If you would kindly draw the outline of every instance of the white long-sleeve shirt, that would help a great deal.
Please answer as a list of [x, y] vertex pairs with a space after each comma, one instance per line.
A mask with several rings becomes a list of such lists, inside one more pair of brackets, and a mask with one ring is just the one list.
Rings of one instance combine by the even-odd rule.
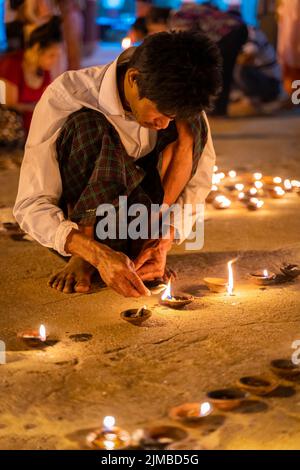
[[[62, 184], [56, 152], [56, 141], [61, 128], [70, 114], [84, 107], [103, 113], [107, 119], [114, 127], [118, 133], [128, 155], [136, 160], [152, 151], [156, 144], [157, 132], [140, 126], [137, 122], [126, 116], [119, 95], [117, 85], [117, 64], [121, 61], [126, 60], [131, 51], [127, 51], [112, 63], [105, 66], [97, 66], [75, 71], [66, 72], [59, 77], [47, 88], [35, 109], [26, 145], [21, 170], [17, 197], [13, 213], [21, 228], [42, 245], [54, 249], [64, 256], [69, 256], [64, 249], [67, 237], [73, 228], [78, 229], [78, 225], [70, 220], [65, 219], [63, 212], [58, 205], [62, 192]], [[215, 161], [215, 154], [208, 122], [205, 115], [208, 128], [208, 140], [201, 157], [196, 172], [177, 201], [181, 206], [185, 203], [195, 204], [204, 202], [211, 187], [213, 168]], [[184, 241], [184, 235], [180, 236], [179, 242]], [[195, 217], [194, 209], [189, 216]]]

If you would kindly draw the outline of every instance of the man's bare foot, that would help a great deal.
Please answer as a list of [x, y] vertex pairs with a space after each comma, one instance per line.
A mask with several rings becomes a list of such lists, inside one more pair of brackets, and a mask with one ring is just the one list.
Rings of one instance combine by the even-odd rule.
[[91, 287], [91, 280], [92, 276], [96, 269], [90, 264], [81, 258], [77, 256], [72, 256], [64, 269], [55, 274], [49, 279], [48, 284], [49, 286], [65, 293], [73, 293], [71, 292], [85, 293], [89, 291]]

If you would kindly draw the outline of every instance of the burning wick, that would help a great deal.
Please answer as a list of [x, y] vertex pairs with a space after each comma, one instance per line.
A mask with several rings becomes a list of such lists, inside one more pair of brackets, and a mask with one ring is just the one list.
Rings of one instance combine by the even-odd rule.
[[199, 416], [202, 417], [204, 417], [210, 414], [212, 410], [212, 407], [210, 403], [208, 402], [204, 402], [200, 404], [199, 412]]
[[263, 270], [263, 276], [266, 278], [270, 277], [269, 276], [268, 270], [264, 269], [266, 270]]
[[45, 342], [47, 338], [45, 325], [41, 324], [39, 330], [28, 330], [18, 333], [18, 337], [19, 337], [29, 345], [33, 347], [35, 346], [39, 346], [40, 344]]
[[282, 182], [282, 178], [280, 177], [274, 177], [273, 180], [274, 184], [281, 184]]
[[229, 177], [234, 179], [234, 177], [235, 179], [237, 175], [236, 171], [232, 170], [230, 171], [229, 171], [228, 175]]
[[100, 449], [109, 450], [126, 448], [129, 443], [130, 439], [130, 435], [124, 430], [120, 428], [115, 426], [116, 421], [113, 416], [106, 416], [103, 420], [102, 428], [91, 433], [87, 437], [87, 442], [93, 447]]
[[115, 425], [116, 421], [114, 417], [112, 416], [106, 416], [103, 420], [103, 431], [106, 432], [111, 432], [113, 429]]
[[231, 296], [233, 295], [234, 285], [234, 280], [233, 275], [232, 264], [237, 260], [235, 259], [236, 260], [231, 260], [228, 264], [228, 277], [227, 292], [229, 296]]
[[44, 325], [42, 324], [41, 323], [39, 330], [39, 335], [40, 339], [42, 342], [46, 341], [46, 329]]
[[257, 180], [261, 180], [263, 175], [261, 174], [263, 173], [257, 173], [259, 172], [253, 174], [253, 176], [254, 180], [259, 181]]
[[161, 299], [162, 301], [167, 300], [167, 299], [172, 300], [171, 287], [171, 280], [169, 280], [166, 288], [164, 292], [161, 297]]
[[240, 192], [244, 190], [244, 184], [240, 183], [238, 183], [235, 185], [235, 189]]

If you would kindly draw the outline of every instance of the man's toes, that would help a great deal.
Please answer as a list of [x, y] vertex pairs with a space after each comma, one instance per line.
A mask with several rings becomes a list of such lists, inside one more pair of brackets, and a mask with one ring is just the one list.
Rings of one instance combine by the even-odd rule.
[[48, 281], [48, 285], [51, 287], [53, 286], [54, 282], [57, 278], [57, 274], [53, 274], [55, 275], [52, 275]]
[[57, 291], [58, 290], [62, 292], [64, 290], [66, 282], [67, 279], [64, 277], [62, 278], [61, 279], [57, 287]]
[[75, 281], [73, 277], [71, 277], [66, 279], [64, 289], [63, 287], [63, 292], [66, 293], [72, 293], [74, 290], [73, 286]]
[[51, 286], [52, 288], [57, 289], [57, 287], [60, 281], [60, 279], [58, 276], [53, 282]]
[[85, 293], [89, 291], [91, 285], [89, 280], [85, 279], [82, 279], [77, 281], [74, 287], [75, 292], [81, 293]]

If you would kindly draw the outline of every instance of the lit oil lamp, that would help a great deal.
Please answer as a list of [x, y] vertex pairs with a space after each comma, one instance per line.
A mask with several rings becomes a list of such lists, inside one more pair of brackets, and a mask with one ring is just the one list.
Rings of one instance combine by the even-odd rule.
[[228, 172], [228, 174], [229, 178], [234, 179], [237, 177], [237, 172], [234, 170], [232, 170]]
[[255, 181], [254, 184], [255, 188], [258, 190], [262, 189], [264, 185], [265, 184], [261, 181]]
[[265, 270], [252, 273], [250, 275], [252, 279], [256, 284], [261, 285], [268, 285], [272, 283], [276, 277], [276, 274], [272, 272], [269, 272], [266, 268]]
[[264, 201], [261, 200], [257, 198], [254, 197], [250, 198], [250, 199], [247, 204], [247, 208], [252, 211], [254, 211], [258, 210], [264, 206]]
[[169, 280], [166, 288], [162, 295], [160, 300], [160, 304], [166, 306], [177, 309], [181, 308], [191, 303], [194, 299], [192, 295], [181, 293], [178, 294], [173, 296], [172, 294], [171, 287], [171, 280]]
[[148, 309], [146, 305], [145, 305], [137, 309], [129, 309], [122, 312], [121, 313], [121, 318], [128, 322], [133, 324], [135, 325], [139, 325], [141, 324], [150, 318], [152, 314], [151, 310]]
[[46, 334], [46, 330], [45, 326], [41, 323], [39, 330], [27, 330], [20, 332], [17, 336], [23, 340], [28, 346], [33, 347], [42, 347], [46, 345], [47, 336]]
[[103, 421], [103, 425], [102, 429], [91, 432], [87, 437], [87, 442], [89, 446], [96, 449], [109, 450], [113, 450], [124, 449], [129, 446], [130, 442], [130, 434], [126, 431], [120, 428], [115, 426], [115, 418], [112, 416], [106, 416]]
[[233, 260], [228, 263], [228, 279], [222, 278], [204, 278], [203, 280], [205, 284], [209, 289], [211, 292], [218, 293], [222, 293], [226, 292], [231, 296], [233, 295], [234, 285], [234, 279], [233, 275], [232, 264], [237, 260]]
[[299, 196], [300, 194], [300, 181], [296, 180], [293, 180], [291, 181], [292, 189], [294, 192], [298, 192]]
[[248, 190], [247, 194], [249, 197], [253, 197], [257, 195], [258, 195], [258, 191], [256, 187], [252, 187]]
[[286, 193], [284, 189], [280, 186], [275, 186], [275, 187], [269, 190], [271, 196], [276, 199], [280, 199], [284, 197]]
[[223, 195], [219, 195], [215, 197], [213, 201], [213, 206], [217, 209], [226, 209], [230, 207], [231, 205], [231, 201], [225, 196]]
[[263, 177], [262, 173], [258, 172], [257, 172], [253, 174], [253, 179], [256, 181], [258, 181], [262, 179]]
[[236, 185], [235, 183], [235, 188], [238, 192], [242, 192], [244, 190], [245, 186], [243, 183], [237, 183]]
[[282, 182], [282, 178], [277, 176], [278, 177], [274, 177], [273, 179], [273, 183], [277, 185], [281, 184]]
[[293, 186], [291, 180], [289, 179], [285, 179], [283, 183], [284, 190], [287, 192], [291, 192], [293, 190]]
[[211, 403], [207, 401], [200, 403], [186, 403], [182, 405], [175, 407], [170, 410], [169, 417], [172, 419], [182, 421], [189, 421], [198, 422], [202, 420], [213, 412], [213, 407]]

